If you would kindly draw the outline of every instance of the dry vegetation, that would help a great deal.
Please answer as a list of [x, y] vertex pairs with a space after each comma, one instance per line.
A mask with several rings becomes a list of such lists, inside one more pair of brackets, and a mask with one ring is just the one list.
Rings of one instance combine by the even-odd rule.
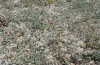
[[0, 0], [0, 65], [99, 65], [100, 63], [100, 0]]

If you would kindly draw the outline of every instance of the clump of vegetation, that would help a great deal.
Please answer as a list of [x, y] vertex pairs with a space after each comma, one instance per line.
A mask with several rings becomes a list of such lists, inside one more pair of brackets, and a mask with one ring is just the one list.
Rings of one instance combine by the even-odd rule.
[[97, 62], [93, 64], [97, 64], [99, 62], [100, 56], [100, 52], [94, 52], [92, 53], [85, 53], [77, 54], [77, 53], [72, 56], [71, 55], [71, 60], [70, 61], [76, 64], [85, 64], [90, 62], [91, 61]]
[[[78, 19], [70, 22], [69, 23], [70, 27], [69, 25], [71, 31], [76, 32], [78, 35], [80, 37], [84, 40], [87, 46], [87, 47], [100, 49], [100, 47], [98, 46], [100, 46], [99, 42], [100, 38], [100, 34], [99, 34], [97, 29], [99, 29], [100, 28], [99, 24], [100, 26], [100, 23], [98, 21], [100, 17], [99, 15], [98, 17], [99, 11], [97, 15], [96, 11], [97, 13], [98, 9], [94, 9], [99, 7], [95, 5], [98, 3], [95, 1], [86, 2], [88, 1], [86, 0], [78, 0], [72, 3], [74, 4], [72, 5], [73, 7], [71, 10], [77, 11], [85, 14], [82, 14], [82, 16], [83, 18], [79, 20]], [[95, 26], [96, 25], [98, 26]]]

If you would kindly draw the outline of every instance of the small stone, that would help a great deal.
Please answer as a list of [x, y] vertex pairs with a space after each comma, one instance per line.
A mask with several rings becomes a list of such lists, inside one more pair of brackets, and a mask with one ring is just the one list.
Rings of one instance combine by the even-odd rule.
[[76, 65], [74, 63], [70, 63], [70, 65]]
[[67, 48], [66, 47], [62, 47], [61, 50], [61, 51], [66, 52], [67, 50]]
[[90, 61], [90, 64], [93, 64], [94, 62], [95, 61]]
[[65, 58], [66, 56], [69, 60], [70, 59], [71, 55], [72, 54], [65, 54]]

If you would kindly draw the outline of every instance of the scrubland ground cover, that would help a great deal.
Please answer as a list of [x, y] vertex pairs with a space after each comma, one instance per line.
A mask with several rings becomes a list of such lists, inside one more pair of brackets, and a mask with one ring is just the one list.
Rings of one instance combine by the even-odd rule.
[[0, 65], [99, 65], [100, 63], [100, 0], [0, 0]]

